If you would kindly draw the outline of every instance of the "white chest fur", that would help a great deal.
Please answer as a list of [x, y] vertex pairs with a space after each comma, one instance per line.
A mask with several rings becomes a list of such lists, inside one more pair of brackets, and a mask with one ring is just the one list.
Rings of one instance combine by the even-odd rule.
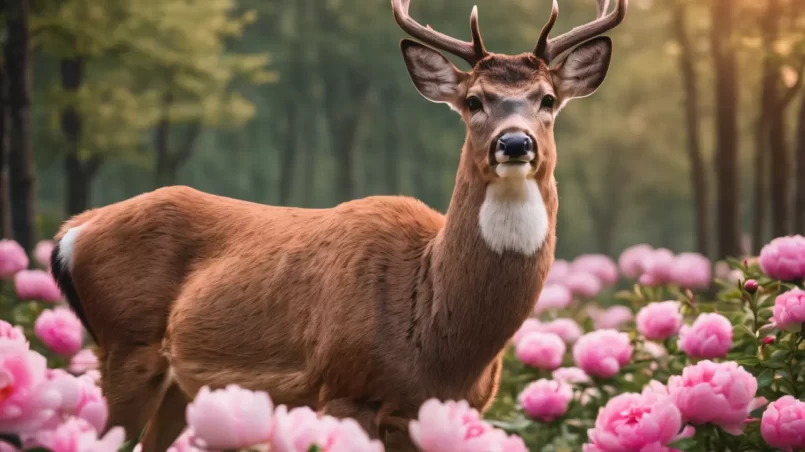
[[494, 252], [501, 253], [506, 250], [520, 253], [524, 255], [533, 255], [541, 247], [547, 236], [549, 227], [547, 211], [541, 194], [535, 181], [531, 179], [517, 178], [505, 178], [498, 180], [487, 187], [484, 201], [480, 209], [479, 220], [480, 229], [483, 240]]

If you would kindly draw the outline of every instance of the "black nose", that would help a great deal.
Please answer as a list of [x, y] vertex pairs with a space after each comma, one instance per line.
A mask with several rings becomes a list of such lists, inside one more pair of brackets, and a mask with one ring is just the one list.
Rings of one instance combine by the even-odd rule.
[[509, 132], [500, 137], [497, 143], [497, 151], [502, 151], [504, 155], [510, 158], [516, 158], [524, 156], [534, 149], [534, 144], [532, 139], [524, 133], [520, 132]]

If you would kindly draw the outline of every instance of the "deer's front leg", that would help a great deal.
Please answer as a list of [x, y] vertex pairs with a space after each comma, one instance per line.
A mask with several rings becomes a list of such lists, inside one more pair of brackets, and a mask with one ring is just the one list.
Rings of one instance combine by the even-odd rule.
[[347, 418], [353, 418], [365, 430], [371, 439], [380, 439], [380, 430], [377, 422], [378, 404], [361, 403], [348, 398], [339, 398], [325, 402], [320, 405], [320, 412], [340, 419]]

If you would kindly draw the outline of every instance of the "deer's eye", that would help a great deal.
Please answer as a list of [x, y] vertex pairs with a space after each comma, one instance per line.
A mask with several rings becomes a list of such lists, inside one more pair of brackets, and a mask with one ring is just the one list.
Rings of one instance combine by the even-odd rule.
[[476, 96], [469, 96], [466, 100], [468, 108], [472, 112], [479, 111], [482, 107], [482, 103], [480, 99]]
[[553, 109], [556, 100], [554, 96], [553, 96], [549, 94], [543, 97], [541, 103], [541, 108], [546, 109]]

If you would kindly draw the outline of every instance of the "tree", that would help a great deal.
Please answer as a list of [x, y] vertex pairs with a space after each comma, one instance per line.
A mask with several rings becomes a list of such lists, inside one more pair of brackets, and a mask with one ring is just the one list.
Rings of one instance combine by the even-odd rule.
[[800, 99], [800, 105], [797, 128], [796, 166], [795, 175], [795, 193], [793, 227], [794, 234], [805, 234], [805, 94]]

